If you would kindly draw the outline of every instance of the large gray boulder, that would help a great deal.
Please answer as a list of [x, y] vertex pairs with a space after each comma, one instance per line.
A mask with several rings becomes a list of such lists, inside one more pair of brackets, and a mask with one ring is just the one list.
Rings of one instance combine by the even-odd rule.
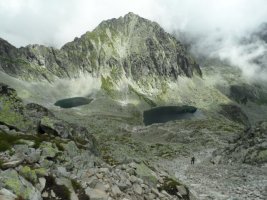
[[94, 137], [91, 133], [89, 133], [87, 129], [83, 127], [74, 124], [68, 123], [55, 117], [52, 117], [46, 116], [41, 119], [38, 130], [40, 134], [46, 133], [50, 135], [62, 137], [61, 138], [71, 139], [86, 147], [87, 148], [96, 153], [98, 152], [96, 145], [96, 141]]

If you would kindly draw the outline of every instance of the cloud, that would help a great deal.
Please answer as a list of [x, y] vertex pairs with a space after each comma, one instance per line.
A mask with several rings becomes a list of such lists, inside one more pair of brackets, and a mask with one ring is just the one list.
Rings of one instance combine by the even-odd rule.
[[154, 2], [150, 0], [144, 3], [140, 0], [131, 0], [127, 1], [123, 0], [117, 0], [113, 1], [107, 0], [29, 0], [8, 0], [8, 4], [6, 0], [0, 0], [0, 24], [1, 28], [0, 33], [0, 37], [1, 37], [9, 41], [17, 47], [35, 43], [59, 47], [84, 33], [93, 29], [103, 20], [124, 15], [130, 11], [135, 11], [140, 14], [149, 13], [150, 6]]
[[244, 34], [244, 31], [256, 27], [267, 18], [267, 2], [264, 0], [216, 0], [136, 0], [57, 0], [0, 0], [0, 24], [1, 28], [0, 32], [0, 36], [8, 40], [17, 46], [26, 45], [32, 43], [36, 43], [47, 44], [58, 47], [78, 36], [95, 27], [103, 20], [121, 16], [131, 11], [150, 19], [158, 22], [169, 31], [177, 29], [200, 34], [205, 34], [219, 30], [227, 34]]
[[256, 78], [258, 82], [259, 81], [267, 81], [267, 76], [266, 66], [265, 66], [260, 62], [260, 58], [267, 52], [267, 44], [260, 40], [256, 40], [258, 41], [253, 41], [253, 43], [241, 44], [233, 41], [229, 41], [228, 44], [225, 44], [224, 47], [216, 52], [214, 52], [214, 57], [218, 56], [221, 60], [225, 60], [229, 61], [231, 65], [239, 67], [242, 71], [244, 77], [251, 81], [255, 81]]
[[[59, 0], [0, 0], [0, 37], [7, 40], [14, 45], [18, 47], [35, 43], [42, 44], [59, 48], [67, 42], [72, 41], [74, 38], [94, 29], [102, 20], [122, 16], [131, 11], [144, 17], [158, 22], [162, 26], [169, 32], [173, 32], [179, 30], [194, 38], [198, 39], [192, 52], [196, 53], [203, 52], [207, 55], [211, 55], [230, 60], [234, 64], [239, 66], [242, 65], [241, 69], [247, 69], [245, 66], [253, 64], [246, 54], [248, 47], [243, 45], [240, 49], [240, 44], [236, 42], [267, 20], [267, 0], [163, 0]], [[262, 45], [255, 49], [257, 52], [266, 47]], [[260, 70], [259, 66], [255, 63], [255, 73]]]

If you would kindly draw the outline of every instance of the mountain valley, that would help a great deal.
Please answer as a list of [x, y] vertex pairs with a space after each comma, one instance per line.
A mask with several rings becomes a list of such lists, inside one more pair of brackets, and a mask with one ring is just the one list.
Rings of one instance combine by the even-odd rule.
[[[92, 31], [87, 33], [58, 49], [41, 45], [29, 45], [25, 47], [17, 48], [0, 38], [0, 200], [43, 200], [58, 199], [71, 200], [154, 199], [215, 200], [238, 199], [267, 199], [267, 88], [265, 83], [247, 80], [239, 68], [221, 60], [212, 58], [200, 59], [192, 53], [174, 36], [166, 32], [156, 23], [143, 18], [133, 13], [129, 13], [123, 17], [103, 21]], [[192, 156], [196, 158], [195, 165], [190, 164]]]

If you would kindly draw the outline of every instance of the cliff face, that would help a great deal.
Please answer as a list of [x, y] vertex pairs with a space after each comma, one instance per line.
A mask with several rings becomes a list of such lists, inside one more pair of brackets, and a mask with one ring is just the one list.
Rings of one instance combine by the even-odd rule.
[[195, 74], [201, 75], [200, 69], [192, 57], [188, 55], [181, 43], [169, 34], [164, 31], [158, 24], [140, 17], [131, 12], [123, 17], [104, 21], [91, 32], [87, 32], [79, 38], [75, 38], [75, 40], [64, 45], [61, 49], [57, 49], [40, 45], [31, 45], [20, 48], [16, 48], [4, 40], [0, 40], [0, 69], [8, 74], [12, 76], [30, 80], [41, 80], [45, 79], [51, 81], [56, 77], [62, 78], [67, 77], [76, 77], [83, 73], [87, 72], [97, 76], [105, 72], [109, 72], [114, 70], [119, 74], [123, 74], [130, 78], [137, 80], [145, 76], [161, 76], [173, 79], [178, 79], [178, 76], [184, 76], [191, 77]]

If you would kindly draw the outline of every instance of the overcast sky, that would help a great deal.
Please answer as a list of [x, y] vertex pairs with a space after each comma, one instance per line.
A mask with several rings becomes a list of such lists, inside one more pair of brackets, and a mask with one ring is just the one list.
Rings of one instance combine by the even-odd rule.
[[207, 34], [215, 31], [227, 34], [243, 34], [247, 31], [258, 25], [267, 19], [267, 0], [0, 0], [0, 37], [7, 40], [17, 47], [35, 43], [59, 47], [65, 43], [73, 40], [73, 38], [93, 29], [103, 20], [111, 18], [122, 16], [131, 11], [144, 17], [156, 21], [162, 25], [166, 30], [170, 31], [177, 29], [194, 33]]

